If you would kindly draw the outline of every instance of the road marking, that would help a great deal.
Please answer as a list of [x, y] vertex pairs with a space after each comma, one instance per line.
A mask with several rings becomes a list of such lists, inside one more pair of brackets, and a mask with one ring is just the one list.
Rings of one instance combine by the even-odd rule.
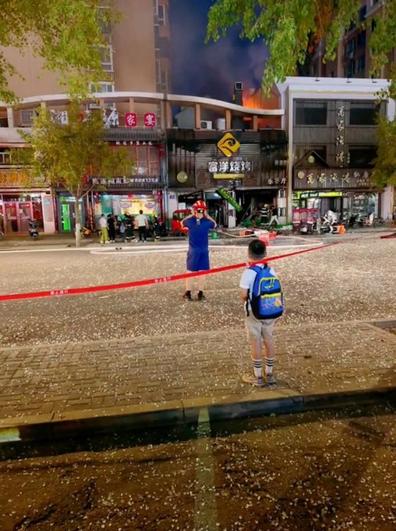
[[218, 529], [216, 525], [217, 521], [217, 511], [215, 491], [214, 468], [214, 462], [212, 448], [210, 428], [210, 421], [208, 408], [202, 408], [199, 412], [197, 430], [196, 451], [197, 449], [196, 478], [195, 515], [195, 525], [193, 529], [209, 531], [214, 531]]
[[0, 444], [19, 441], [21, 440], [20, 433], [18, 428], [2, 428], [4, 429], [0, 429]]
[[[58, 252], [86, 252], [97, 255], [107, 255], [111, 256], [127, 254], [147, 254], [151, 252], [160, 252], [185, 251], [189, 248], [187, 244], [182, 244], [180, 245], [174, 245], [170, 246], [166, 245], [160, 246], [153, 246], [149, 245], [145, 248], [137, 247], [120, 247], [119, 250], [115, 248], [91, 247], [77, 248], [73, 247], [69, 248], [57, 248], [29, 249], [0, 250], [0, 255], [5, 254], [39, 253]], [[320, 246], [324, 245], [324, 241], [313, 241], [306, 244], [299, 244], [295, 245], [291, 244], [281, 245], [274, 244], [269, 246], [269, 248], [284, 249], [299, 248]], [[239, 245], [217, 245], [219, 244], [209, 245], [210, 250], [219, 249], [219, 250], [236, 249], [246, 249], [246, 247]]]
[[[104, 250], [93, 250], [89, 253], [93, 255], [109, 256], [111, 257], [129, 255], [140, 255], [158, 253], [175, 253], [186, 252], [188, 248], [187, 246], [183, 247], [171, 247], [173, 248], [165, 247], [156, 248], [136, 249], [125, 249], [118, 250], [114, 249]], [[322, 242], [313, 242], [312, 245], [308, 244], [288, 245], [276, 245], [268, 247], [278, 250], [279, 249], [288, 249], [312, 247], [319, 247], [325, 244]], [[223, 251], [231, 249], [238, 249], [246, 252], [246, 248], [240, 245], [235, 245], [219, 246], [215, 245], [213, 246], [209, 246], [210, 251]]]

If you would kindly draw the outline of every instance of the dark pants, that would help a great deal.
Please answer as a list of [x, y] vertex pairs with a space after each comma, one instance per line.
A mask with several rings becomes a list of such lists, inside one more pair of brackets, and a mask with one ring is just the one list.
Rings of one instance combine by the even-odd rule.
[[144, 226], [140, 226], [138, 227], [139, 241], [146, 241], [146, 227]]

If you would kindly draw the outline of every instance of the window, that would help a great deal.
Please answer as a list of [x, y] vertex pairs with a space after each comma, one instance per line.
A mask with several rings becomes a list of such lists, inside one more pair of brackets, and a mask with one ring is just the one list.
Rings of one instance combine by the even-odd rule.
[[135, 171], [136, 175], [143, 176], [148, 176], [155, 177], [160, 175], [160, 169], [159, 152], [157, 147], [154, 146], [142, 145], [140, 146], [134, 146], [132, 150], [133, 155], [133, 159], [135, 163]]
[[90, 85], [90, 89], [91, 93], [103, 93], [114, 92], [115, 88], [114, 87], [114, 83], [108, 82], [98, 82], [100, 83]]
[[112, 48], [109, 44], [108, 46], [101, 46], [99, 50], [101, 59], [101, 64], [104, 71], [111, 72], [113, 71], [113, 57]]
[[0, 152], [0, 165], [8, 165], [11, 163], [10, 160], [10, 155], [9, 150], [5, 149], [1, 149]]
[[357, 47], [360, 48], [365, 48], [366, 42], [366, 31], [362, 31], [358, 34], [357, 39]]
[[35, 114], [33, 110], [21, 110], [20, 113], [21, 126], [31, 126], [33, 123], [33, 121]]
[[361, 21], [365, 20], [367, 11], [367, 6], [365, 5], [361, 7], [359, 11], [359, 21]]
[[166, 7], [165, 5], [160, 3], [160, 0], [156, 0], [155, 5], [155, 14], [157, 18], [157, 21], [159, 25], [165, 25], [166, 23]]
[[377, 118], [379, 109], [377, 104], [370, 102], [351, 102], [350, 107], [350, 125], [375, 125]]
[[354, 59], [347, 61], [346, 70], [346, 77], [348, 77], [349, 78], [354, 76], [356, 71], [356, 63]]
[[165, 25], [166, 23], [166, 10], [164, 5], [160, 4], [158, 7], [158, 21], [160, 25]]
[[365, 56], [360, 56], [357, 61], [357, 74], [364, 73], [365, 71]]
[[295, 124], [298, 125], [327, 125], [327, 103], [319, 101], [296, 101]]
[[349, 148], [349, 156], [350, 160], [348, 165], [353, 168], [358, 168], [373, 167], [374, 163], [374, 160], [377, 155], [377, 148], [374, 146], [358, 146], [360, 147]]

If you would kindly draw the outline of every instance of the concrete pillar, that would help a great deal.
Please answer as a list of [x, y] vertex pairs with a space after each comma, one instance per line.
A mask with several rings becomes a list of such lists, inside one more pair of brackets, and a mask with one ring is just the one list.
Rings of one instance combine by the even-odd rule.
[[171, 122], [173, 121], [172, 114], [172, 107], [170, 102], [166, 100], [165, 105], [165, 118], [166, 128], [172, 128], [173, 123]]
[[257, 115], [253, 115], [252, 129], [255, 131], [259, 130], [258, 129], [258, 117]]
[[228, 109], [226, 109], [225, 114], [225, 129], [228, 130], [232, 128], [232, 115], [230, 110]]
[[128, 108], [129, 112], [135, 112], [135, 102], [134, 98], [129, 98], [128, 104]]
[[197, 129], [201, 129], [201, 108], [200, 104], [195, 104], [195, 128]]
[[14, 117], [13, 108], [11, 107], [7, 107], [7, 119], [9, 129], [14, 127]]

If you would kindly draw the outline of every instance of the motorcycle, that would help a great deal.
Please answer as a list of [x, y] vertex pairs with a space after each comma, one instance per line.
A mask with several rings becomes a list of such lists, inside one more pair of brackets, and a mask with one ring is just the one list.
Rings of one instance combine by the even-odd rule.
[[39, 235], [38, 228], [38, 224], [36, 220], [32, 219], [31, 219], [29, 220], [28, 221], [28, 230], [29, 236], [33, 239], [37, 239]]

